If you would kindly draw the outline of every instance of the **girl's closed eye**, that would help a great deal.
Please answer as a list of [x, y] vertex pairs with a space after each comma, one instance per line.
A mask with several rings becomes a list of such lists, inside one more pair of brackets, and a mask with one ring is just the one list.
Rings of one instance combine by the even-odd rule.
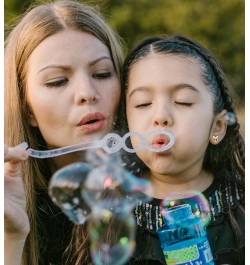
[[54, 81], [50, 81], [45, 83], [46, 86], [49, 87], [61, 87], [65, 85], [66, 85], [69, 80], [66, 78], [60, 78], [62, 79], [57, 79]]
[[173, 102], [177, 105], [179, 105], [187, 107], [190, 107], [194, 104], [191, 102], [177, 101]]
[[144, 108], [149, 106], [153, 103], [149, 102], [147, 103], [143, 103], [135, 105], [135, 108]]

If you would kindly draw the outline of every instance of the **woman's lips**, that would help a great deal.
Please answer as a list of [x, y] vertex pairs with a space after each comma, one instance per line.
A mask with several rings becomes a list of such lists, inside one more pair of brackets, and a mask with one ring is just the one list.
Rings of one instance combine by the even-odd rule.
[[81, 130], [88, 132], [92, 132], [100, 130], [104, 127], [105, 123], [105, 117], [102, 113], [98, 112], [94, 113], [92, 113], [85, 116], [81, 119], [81, 121], [76, 125], [79, 126]]

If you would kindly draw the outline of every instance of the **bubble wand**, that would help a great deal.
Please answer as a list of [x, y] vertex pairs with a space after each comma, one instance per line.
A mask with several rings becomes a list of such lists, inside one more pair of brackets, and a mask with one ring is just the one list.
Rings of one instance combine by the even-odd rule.
[[[138, 151], [143, 147], [153, 152], [161, 152], [165, 151], [169, 149], [173, 146], [174, 142], [174, 138], [173, 134], [167, 131], [163, 130], [157, 130], [147, 134], [144, 138], [139, 133], [135, 132], [128, 132], [122, 137], [115, 133], [109, 133], [105, 135], [102, 139], [91, 142], [86, 142], [78, 144], [50, 150], [43, 151], [37, 150], [30, 148], [28, 150], [29, 156], [37, 158], [41, 158], [41, 159], [54, 157], [74, 152], [79, 151], [98, 148], [102, 148], [104, 150], [108, 153], [113, 153], [118, 152], [122, 147], [126, 151], [130, 153], [134, 153]], [[150, 146], [146, 141], [151, 137], [158, 136], [156, 135], [160, 135], [166, 139], [167, 144], [162, 144], [162, 146], [157, 148]], [[136, 136], [139, 140], [139, 145], [135, 148], [131, 148], [126, 145], [126, 140], [132, 136]]]

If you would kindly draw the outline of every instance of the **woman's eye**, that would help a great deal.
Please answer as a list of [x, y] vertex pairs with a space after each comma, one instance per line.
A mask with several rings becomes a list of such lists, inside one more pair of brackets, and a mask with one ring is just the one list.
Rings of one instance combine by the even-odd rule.
[[175, 101], [175, 104], [180, 105], [181, 105], [189, 107], [193, 105], [193, 103], [187, 102], [179, 102]]
[[141, 108], [146, 107], [151, 105], [153, 103], [142, 103], [144, 104], [139, 104], [134, 107], [136, 108]]
[[68, 79], [59, 79], [61, 80], [57, 80], [52, 82], [47, 82], [45, 85], [48, 87], [60, 87], [65, 85], [68, 81]]
[[93, 74], [93, 77], [97, 79], [105, 79], [111, 77], [112, 73], [111, 75], [111, 72], [102, 72], [104, 73], [99, 73]]

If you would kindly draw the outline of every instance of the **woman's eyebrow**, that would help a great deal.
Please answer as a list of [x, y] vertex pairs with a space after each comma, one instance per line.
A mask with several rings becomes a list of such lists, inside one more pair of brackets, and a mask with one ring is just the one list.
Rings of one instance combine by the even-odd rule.
[[[48, 65], [39, 70], [37, 73], [39, 73], [47, 69], [52, 68], [56, 68], [64, 70], [66, 70], [70, 68], [70, 66], [57, 64], [50, 64], [52, 65]], [[108, 60], [111, 61], [111, 58], [107, 56], [103, 56], [101, 57], [100, 57], [94, 60], [89, 63], [89, 66], [92, 66], [96, 64], [100, 61], [104, 60]]]
[[107, 60], [112, 61], [110, 57], [106, 56], [102, 56], [102, 57], [96, 59], [90, 62], [89, 65], [92, 66], [96, 64], [100, 61], [103, 60]]
[[69, 66], [56, 64], [50, 64], [52, 65], [48, 65], [40, 69], [37, 73], [38, 74], [43, 71], [47, 69], [53, 68], [57, 68], [60, 69], [65, 70], [69, 69]]

